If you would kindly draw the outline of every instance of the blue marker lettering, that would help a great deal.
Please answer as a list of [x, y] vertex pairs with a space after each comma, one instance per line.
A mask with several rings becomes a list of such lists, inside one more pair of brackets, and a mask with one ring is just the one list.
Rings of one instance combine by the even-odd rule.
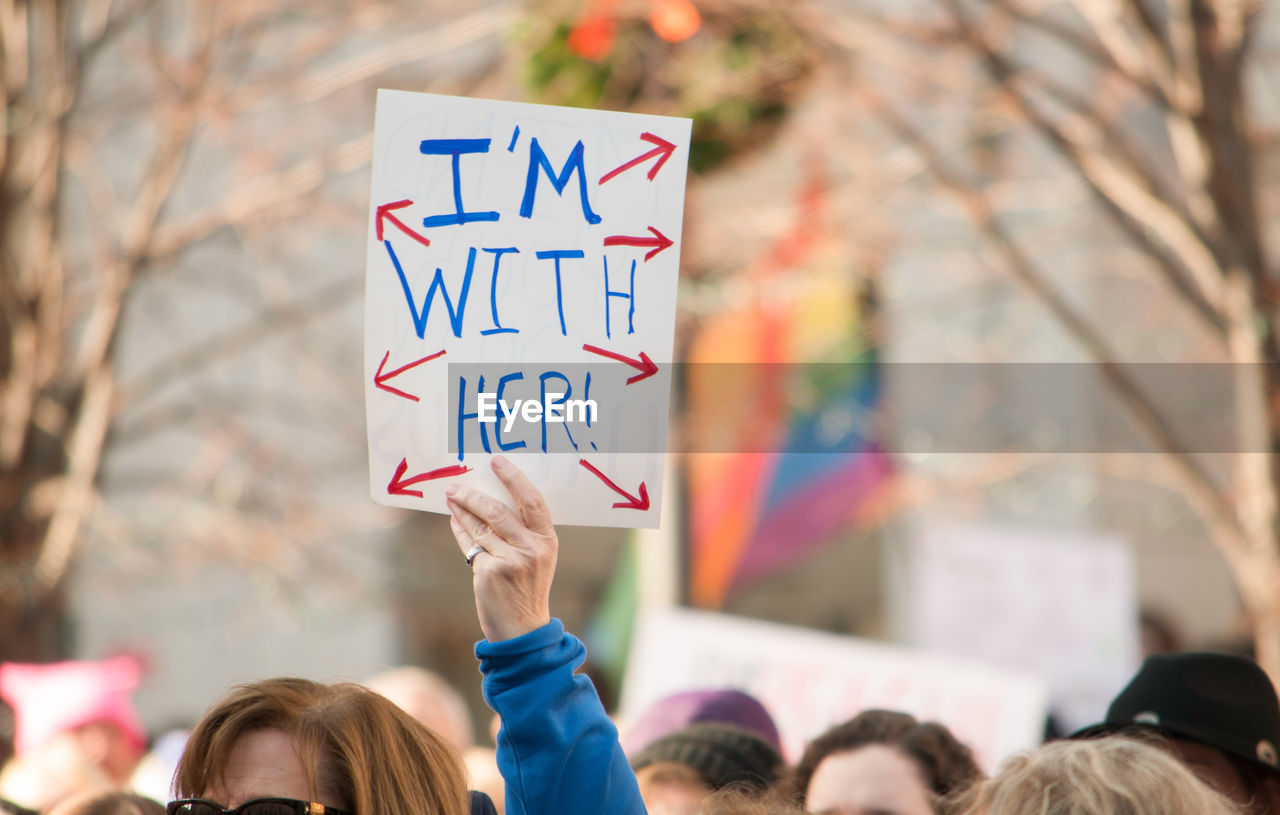
[[634, 334], [635, 295], [635, 278], [637, 263], [634, 259], [631, 261], [630, 282], [629, 292], [610, 290], [609, 285], [609, 272], [607, 255], [604, 259], [605, 297], [605, 311], [606, 336], [611, 338], [610, 298], [621, 298], [629, 300], [628, 321], [628, 334]]
[[459, 225], [475, 221], [498, 221], [499, 213], [495, 211], [475, 212], [464, 212], [461, 191], [460, 155], [464, 154], [489, 152], [490, 139], [433, 139], [420, 142], [420, 151], [427, 155], [448, 155], [452, 157], [452, 172], [455, 213], [426, 217], [423, 221], [424, 228], [449, 225]]
[[[501, 376], [497, 390], [497, 400], [501, 410], [506, 412], [506, 405], [504, 398], [505, 387], [508, 381], [523, 380], [523, 375], [520, 371]], [[517, 442], [503, 443], [501, 435], [501, 421], [495, 424], [495, 440], [501, 450], [507, 451], [527, 447], [526, 442], [522, 440]], [[505, 420], [509, 417], [504, 415], [499, 418]]]
[[545, 153], [542, 149], [537, 139], [531, 139], [530, 158], [525, 190], [520, 212], [521, 217], [532, 218], [540, 167], [545, 172], [558, 194], [562, 195], [572, 174], [577, 170], [582, 211], [584, 217], [589, 224], [599, 224], [603, 218], [592, 211], [588, 197], [588, 189], [584, 166], [584, 147], [582, 141], [578, 141], [558, 175], [554, 171]]
[[444, 300], [455, 338], [461, 336], [463, 320], [476, 256], [476, 248], [470, 248], [466, 271], [460, 292], [456, 310], [443, 281], [443, 271], [437, 268], [421, 310], [417, 308], [406, 276], [390, 242], [384, 239], [384, 245], [392, 261], [400, 280], [403, 292], [410, 309], [417, 335], [420, 339], [424, 338], [428, 319], [437, 289]]
[[[479, 421], [479, 408], [474, 412], [469, 413], [465, 412], [466, 396], [466, 377], [459, 377], [459, 396], [457, 420], [457, 442], [458, 460], [463, 462], [465, 454], [465, 421], [470, 420], [475, 420], [480, 430], [482, 446], [485, 453], [491, 453], [485, 422]], [[477, 389], [477, 396], [484, 391], [485, 383], [484, 376], [478, 378]]]
[[[572, 389], [569, 379], [563, 374], [553, 371], [548, 371], [540, 375], [540, 401], [549, 410], [556, 405], [564, 406], [572, 394]], [[547, 380], [553, 378], [560, 379], [564, 384], [564, 392], [552, 392], [558, 398], [548, 402]], [[562, 409], [558, 414], [559, 418], [552, 420], [561, 423], [569, 440], [575, 451], [578, 450], [578, 446], [571, 433]], [[541, 449], [542, 453], [547, 453], [547, 410], [544, 410], [541, 420]]]
[[560, 326], [562, 335], [567, 336], [562, 297], [561, 266], [560, 262], [562, 258], [580, 259], [585, 257], [583, 250], [551, 250], [549, 251], [540, 251], [535, 254], [538, 259], [554, 259], [555, 265], [556, 295]]
[[519, 333], [518, 329], [505, 327], [502, 326], [499, 319], [496, 298], [497, 279], [501, 257], [507, 253], [519, 253], [518, 249], [514, 247], [505, 247], [501, 248], [484, 248], [484, 252], [495, 254], [490, 288], [491, 312], [494, 327], [480, 332], [483, 336], [505, 333]]

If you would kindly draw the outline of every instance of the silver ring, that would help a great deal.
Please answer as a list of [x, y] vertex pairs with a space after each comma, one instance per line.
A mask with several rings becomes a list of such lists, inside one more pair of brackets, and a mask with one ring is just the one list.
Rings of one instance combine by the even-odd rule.
[[485, 549], [476, 543], [468, 551], [465, 555], [465, 559], [466, 563], [469, 567], [473, 565], [474, 559], [481, 553], [488, 553]]

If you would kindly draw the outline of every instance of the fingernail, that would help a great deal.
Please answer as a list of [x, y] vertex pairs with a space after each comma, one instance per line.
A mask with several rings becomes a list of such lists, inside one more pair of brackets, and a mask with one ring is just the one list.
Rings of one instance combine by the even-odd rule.
[[503, 456], [499, 455], [493, 457], [491, 464], [495, 470], [499, 470], [504, 469], [510, 466], [510, 462]]
[[445, 489], [445, 495], [450, 497], [454, 496], [458, 493], [460, 489], [459, 485], [455, 484], [449, 484]]

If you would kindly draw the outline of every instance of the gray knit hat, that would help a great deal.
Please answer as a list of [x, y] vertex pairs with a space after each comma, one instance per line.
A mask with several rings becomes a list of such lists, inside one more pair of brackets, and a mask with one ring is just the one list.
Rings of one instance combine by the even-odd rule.
[[763, 791], [778, 780], [783, 761], [779, 753], [765, 739], [741, 729], [717, 723], [699, 723], [678, 730], [661, 737], [649, 744], [631, 760], [633, 770], [638, 771], [649, 765], [666, 762], [679, 764], [692, 768], [713, 791], [732, 786], [743, 787], [755, 791]]

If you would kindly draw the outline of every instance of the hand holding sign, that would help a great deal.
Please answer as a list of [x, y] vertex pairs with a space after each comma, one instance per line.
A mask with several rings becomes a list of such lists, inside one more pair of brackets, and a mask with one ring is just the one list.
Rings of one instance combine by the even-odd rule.
[[472, 562], [474, 590], [478, 616], [484, 636], [493, 642], [511, 639], [541, 627], [550, 621], [549, 597], [557, 559], [558, 541], [545, 500], [529, 479], [504, 457], [496, 456], [491, 463], [493, 470], [513, 498], [517, 509], [513, 510], [498, 500], [466, 487], [451, 485], [446, 491], [453, 533], [464, 555], [478, 546], [481, 551]]

